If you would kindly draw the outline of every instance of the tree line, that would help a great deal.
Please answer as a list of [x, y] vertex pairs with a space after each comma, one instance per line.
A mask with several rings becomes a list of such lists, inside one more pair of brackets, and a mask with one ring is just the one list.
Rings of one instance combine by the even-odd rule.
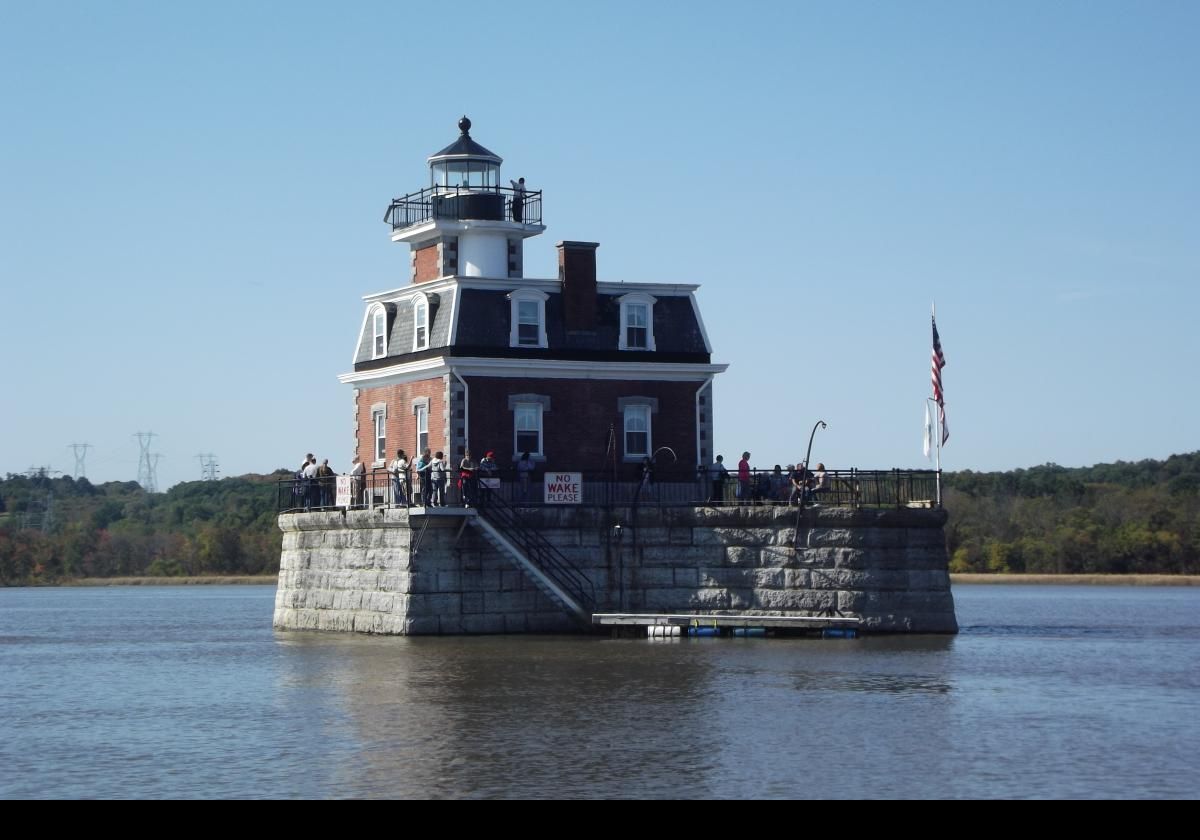
[[276, 523], [276, 480], [293, 474], [288, 469], [269, 475], [250, 475], [219, 480], [180, 483], [164, 493], [147, 493], [136, 482], [112, 482], [96, 485], [83, 478], [12, 475], [0, 481], [0, 586], [52, 583], [83, 577], [271, 574], [277, 572], [282, 538]]
[[1172, 456], [1163, 461], [1120, 462], [1083, 468], [1067, 468], [1052, 464], [1000, 473], [957, 472], [945, 474], [943, 502], [950, 516], [945, 530], [952, 572], [992, 572], [1126, 574], [1135, 573], [1200, 574], [1200, 452]]
[[[1165, 459], [1068, 468], [1053, 464], [1004, 472], [957, 472], [944, 475], [944, 502], [950, 516], [945, 531], [952, 572], [1100, 573], [1200, 573], [1200, 451]], [[163, 493], [147, 493], [133, 481], [94, 485], [82, 478], [10, 475], [0, 481], [0, 586], [52, 583], [83, 577], [273, 574], [278, 571], [281, 537], [276, 518], [276, 482], [293, 474], [284, 468], [271, 474], [182, 483]]]

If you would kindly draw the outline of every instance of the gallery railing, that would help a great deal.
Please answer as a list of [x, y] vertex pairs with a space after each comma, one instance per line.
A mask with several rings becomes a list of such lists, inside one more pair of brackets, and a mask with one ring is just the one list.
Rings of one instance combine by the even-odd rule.
[[542, 192], [500, 187], [439, 187], [426, 188], [393, 200], [385, 212], [384, 220], [395, 231], [437, 219], [511, 221], [534, 225], [542, 225]]
[[570, 505], [594, 507], [635, 507], [788, 505], [824, 507], [936, 507], [937, 472], [932, 470], [827, 470], [822, 474], [791, 474], [769, 470], [752, 470], [744, 480], [739, 480], [736, 470], [657, 468], [644, 478], [640, 470], [626, 466], [606, 471], [548, 471], [541, 467], [522, 474], [514, 468], [499, 469], [493, 474], [447, 470], [438, 481], [430, 470], [420, 472], [410, 469], [396, 475], [381, 467], [349, 478], [349, 495], [338, 500], [336, 477], [295, 477], [279, 480], [277, 498], [279, 512], [348, 508], [442, 505], [449, 507], [484, 504], [494, 498], [513, 508]]

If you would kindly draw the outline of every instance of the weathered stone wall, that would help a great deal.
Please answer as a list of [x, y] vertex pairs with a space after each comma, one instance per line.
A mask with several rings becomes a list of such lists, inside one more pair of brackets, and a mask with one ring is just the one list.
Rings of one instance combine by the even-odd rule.
[[[607, 511], [564, 507], [531, 509], [524, 515], [594, 583], [598, 612], [712, 613], [731, 612], [771, 615], [850, 615], [862, 617], [864, 630], [879, 632], [952, 633], [957, 631], [943, 535], [944, 511], [822, 508], [802, 511], [784, 507], [676, 508]], [[429, 517], [430, 525], [422, 531], [423, 518], [399, 509], [340, 513], [287, 514], [279, 517], [284, 539], [275, 615], [276, 627], [407, 634], [531, 632], [569, 632], [577, 629], [567, 616], [536, 589], [521, 570], [457, 516]]]

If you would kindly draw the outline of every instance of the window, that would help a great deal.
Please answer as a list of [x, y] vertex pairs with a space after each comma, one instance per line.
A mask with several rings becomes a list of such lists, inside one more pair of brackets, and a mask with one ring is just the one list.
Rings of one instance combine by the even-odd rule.
[[372, 420], [374, 432], [375, 444], [375, 462], [382, 462], [386, 460], [386, 407], [381, 407], [372, 409]]
[[521, 300], [518, 304], [518, 343], [522, 346], [539, 346], [540, 340], [540, 326], [539, 303], [535, 301]]
[[651, 435], [651, 406], [642, 404], [625, 405], [624, 412], [625, 458], [644, 457], [650, 456]]
[[627, 303], [627, 313], [625, 330], [626, 344], [627, 349], [647, 349], [648, 319], [648, 308], [645, 304]]
[[621, 307], [619, 349], [624, 350], [655, 351], [655, 344], [653, 326], [653, 309], [656, 299], [649, 295], [638, 293], [631, 293], [618, 298]]
[[428, 419], [429, 408], [427, 404], [419, 404], [414, 407], [416, 434], [416, 454], [421, 455], [429, 446]]
[[508, 295], [511, 305], [510, 347], [537, 347], [544, 348], [548, 346], [546, 331], [545, 305], [548, 295], [541, 291], [530, 289], [518, 289]]
[[372, 358], [382, 358], [386, 353], [386, 311], [381, 307], [377, 307], [373, 316], [373, 343]]
[[414, 300], [414, 340], [413, 351], [426, 350], [429, 346], [428, 319], [428, 301], [423, 295]]
[[518, 454], [528, 452], [533, 456], [542, 456], [542, 405], [538, 403], [517, 403], [514, 408], [514, 420], [515, 430], [514, 453]]

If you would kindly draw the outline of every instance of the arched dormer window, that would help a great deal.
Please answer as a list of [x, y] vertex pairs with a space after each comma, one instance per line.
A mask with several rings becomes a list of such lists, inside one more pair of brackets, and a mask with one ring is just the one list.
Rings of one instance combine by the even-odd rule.
[[387, 352], [388, 339], [387, 332], [387, 312], [383, 305], [377, 304], [373, 307], [371, 315], [372, 332], [371, 359], [383, 358]]
[[620, 329], [618, 350], [655, 351], [653, 309], [656, 299], [648, 294], [640, 293], [630, 293], [617, 298], [620, 305]]
[[510, 320], [510, 347], [544, 348], [548, 346], [546, 327], [545, 304], [549, 296], [542, 291], [531, 289], [518, 289], [507, 295], [511, 303]]
[[413, 352], [428, 349], [429, 345], [430, 317], [430, 308], [428, 299], [423, 293], [413, 298]]

